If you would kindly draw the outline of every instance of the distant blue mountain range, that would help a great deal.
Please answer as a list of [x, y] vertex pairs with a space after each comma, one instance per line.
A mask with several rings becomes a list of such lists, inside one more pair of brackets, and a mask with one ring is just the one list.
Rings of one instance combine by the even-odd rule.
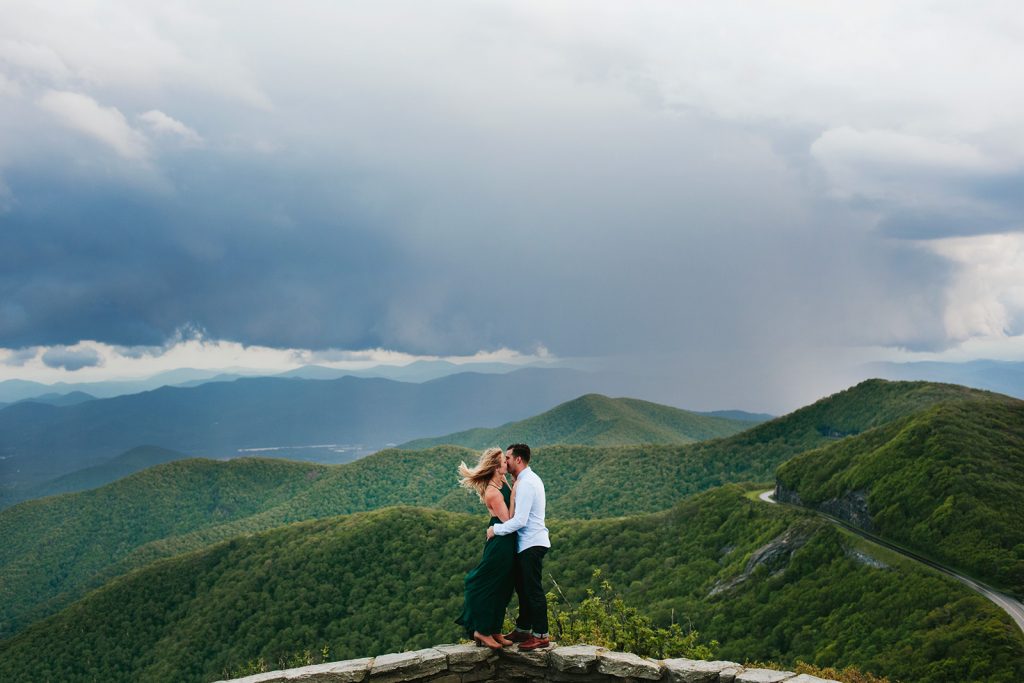
[[182, 368], [164, 372], [142, 379], [74, 383], [64, 382], [49, 384], [19, 379], [0, 381], [0, 407], [27, 399], [37, 400], [41, 397], [57, 396], [75, 392], [87, 393], [94, 397], [106, 398], [152, 390], [165, 386], [192, 387], [211, 382], [236, 380], [245, 377], [273, 377], [328, 380], [346, 376], [383, 378], [406, 382], [423, 382], [462, 372], [503, 374], [527, 367], [558, 367], [547, 364], [519, 365], [507, 363], [469, 363], [457, 364], [442, 360], [424, 361], [402, 365], [380, 365], [359, 370], [339, 369], [316, 365], [307, 365], [281, 373], [269, 373], [255, 369], [241, 368], [208, 370], [204, 369]]
[[427, 434], [453, 432], [480, 426], [494, 426], [538, 414], [560, 403], [600, 388], [600, 376], [573, 370], [528, 368], [502, 374], [460, 373], [420, 383], [347, 376], [336, 379], [319, 380], [264, 377], [208, 382], [196, 387], [171, 387], [63, 406], [26, 401], [0, 409], [0, 487], [31, 485], [100, 463], [139, 445], [149, 444], [198, 456], [225, 458], [256, 454], [297, 459], [340, 462]]

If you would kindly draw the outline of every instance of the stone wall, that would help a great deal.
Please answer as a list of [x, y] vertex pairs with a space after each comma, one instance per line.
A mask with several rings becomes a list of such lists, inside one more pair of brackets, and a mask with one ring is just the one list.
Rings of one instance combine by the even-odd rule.
[[289, 683], [295, 681], [310, 683], [478, 683], [484, 681], [507, 681], [519, 683], [581, 683], [593, 681], [605, 683], [641, 683], [647, 681], [667, 683], [822, 683], [825, 679], [803, 674], [765, 669], [747, 668], [733, 662], [680, 659], [654, 660], [587, 645], [559, 646], [553, 643], [550, 649], [522, 652], [515, 645], [497, 652], [473, 645], [443, 645], [421, 650], [264, 673], [237, 679], [230, 683]]

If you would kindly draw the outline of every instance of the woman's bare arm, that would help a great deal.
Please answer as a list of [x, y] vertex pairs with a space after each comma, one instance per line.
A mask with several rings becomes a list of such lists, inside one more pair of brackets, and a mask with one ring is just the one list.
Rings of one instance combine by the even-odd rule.
[[505, 503], [504, 498], [500, 491], [492, 487], [488, 487], [484, 500], [485, 504], [492, 515], [496, 517], [503, 523], [509, 520], [511, 516]]

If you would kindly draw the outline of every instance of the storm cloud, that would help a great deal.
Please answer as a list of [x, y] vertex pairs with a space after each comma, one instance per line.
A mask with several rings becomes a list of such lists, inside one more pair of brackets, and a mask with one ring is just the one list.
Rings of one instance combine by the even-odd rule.
[[101, 356], [95, 349], [85, 348], [53, 347], [43, 353], [41, 359], [46, 366], [53, 368], [63, 368], [72, 372], [88, 367], [92, 367], [100, 364], [102, 360]]
[[70, 344], [86, 339], [127, 346], [161, 346], [184, 325], [200, 326], [209, 337], [282, 348], [339, 349], [385, 348], [415, 354], [471, 354], [482, 349], [545, 347], [558, 357], [649, 358], [689, 384], [741, 384], [774, 364], [778, 375], [762, 379], [767, 394], [810, 357], [818, 368], [833, 348], [873, 347], [942, 350], [972, 334], [1019, 334], [1018, 298], [1000, 295], [1002, 329], [950, 322], [980, 278], [1004, 289], [1021, 283], [981, 276], [962, 255], [975, 253], [966, 240], [1019, 231], [1024, 93], [1015, 86], [1024, 63], [1013, 4], [965, 8], [879, 3], [809, 12], [804, 5], [636, 3], [474, 3], [344, 5], [253, 3], [236, 10], [191, 3], [145, 3], [72, 9], [56, 3], [7, 3], [0, 20], [0, 347]]
[[39, 349], [30, 347], [29, 348], [15, 349], [8, 353], [4, 360], [4, 364], [11, 367], [22, 367], [36, 358], [39, 354]]

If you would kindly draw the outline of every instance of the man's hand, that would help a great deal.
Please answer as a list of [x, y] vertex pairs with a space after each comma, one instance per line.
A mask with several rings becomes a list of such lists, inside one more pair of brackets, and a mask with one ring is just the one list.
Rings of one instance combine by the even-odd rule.
[[486, 533], [487, 539], [488, 541], [494, 538], [495, 534], [493, 530], [493, 526], [489, 526]]

